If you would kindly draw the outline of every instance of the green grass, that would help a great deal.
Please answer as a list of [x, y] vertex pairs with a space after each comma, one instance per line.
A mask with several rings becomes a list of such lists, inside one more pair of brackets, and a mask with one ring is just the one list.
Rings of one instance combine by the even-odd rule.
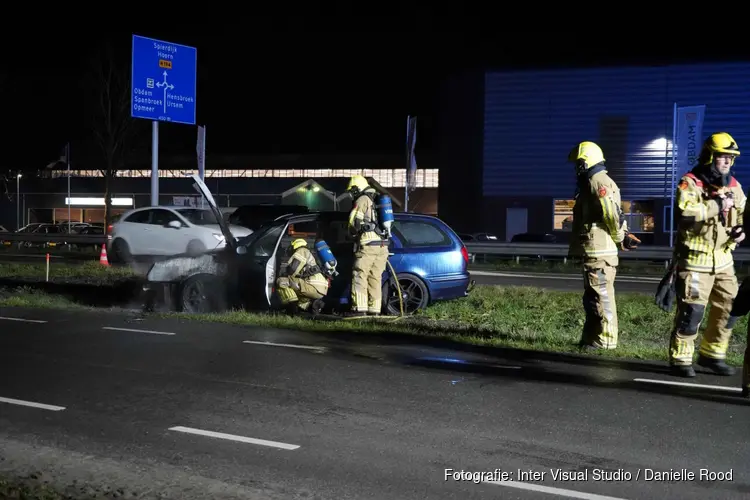
[[[49, 282], [75, 282], [99, 284], [107, 284], [134, 278], [137, 274], [127, 267], [104, 266], [95, 261], [77, 264], [55, 263], [50, 263]], [[13, 279], [33, 281], [46, 281], [46, 262], [31, 264], [27, 263], [1, 262], [0, 267], [0, 279]]]
[[63, 494], [48, 485], [40, 484], [35, 481], [31, 481], [27, 478], [18, 478], [14, 479], [0, 478], [0, 499], [38, 500], [66, 500], [74, 498], [68, 495]]
[[[414, 317], [385, 320], [364, 319], [340, 321], [312, 320], [278, 314], [262, 314], [237, 311], [221, 314], [189, 315], [177, 313], [162, 314], [158, 316], [180, 317], [196, 321], [263, 326], [318, 332], [400, 333], [426, 337], [447, 339], [468, 344], [503, 347], [552, 352], [575, 353], [584, 319], [580, 293], [550, 291], [527, 287], [477, 286], [469, 297], [444, 303], [437, 303]], [[653, 298], [647, 295], [622, 293], [617, 296], [620, 330], [618, 349], [597, 353], [593, 355], [615, 358], [667, 361], [667, 350], [673, 315], [663, 312], [653, 304]], [[0, 291], [0, 306], [40, 307], [47, 308], [83, 308], [63, 298], [26, 289]], [[735, 365], [741, 364], [746, 342], [747, 318], [742, 318], [738, 323], [730, 343], [728, 362]]]
[[26, 476], [10, 477], [6, 474], [0, 478], [0, 499], [39, 500], [91, 500], [107, 498], [121, 498], [125, 496], [125, 490], [121, 488], [115, 489], [107, 487], [94, 487], [74, 481], [66, 486], [56, 485], [45, 479], [42, 473], [33, 473]]

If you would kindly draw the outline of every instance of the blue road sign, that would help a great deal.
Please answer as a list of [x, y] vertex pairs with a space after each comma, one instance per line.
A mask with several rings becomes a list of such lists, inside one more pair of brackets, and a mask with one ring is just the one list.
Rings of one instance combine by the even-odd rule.
[[197, 59], [197, 48], [133, 35], [132, 44], [131, 105], [131, 116], [135, 118], [195, 125], [196, 121]]

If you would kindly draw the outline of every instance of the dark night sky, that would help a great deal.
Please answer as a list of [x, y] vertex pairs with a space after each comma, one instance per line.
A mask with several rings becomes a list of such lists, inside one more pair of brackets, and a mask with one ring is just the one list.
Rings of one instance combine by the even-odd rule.
[[[552, 43], [539, 42], [537, 35], [479, 35], [469, 22], [443, 30], [396, 25], [378, 30], [368, 27], [345, 30], [351, 23], [327, 21], [306, 23], [258, 17], [252, 24], [208, 30], [198, 27], [166, 32], [140, 27], [106, 34], [74, 30], [66, 39], [57, 32], [36, 36], [23, 54], [11, 46], [12, 36], [3, 34], [5, 70], [8, 78], [2, 88], [4, 147], [2, 167], [36, 168], [53, 159], [69, 138], [79, 150], [91, 141], [83, 126], [87, 113], [79, 81], [93, 50], [110, 40], [119, 52], [129, 76], [131, 33], [198, 47], [198, 122], [207, 126], [207, 153], [295, 153], [345, 151], [402, 153], [404, 146], [406, 114], [419, 116], [418, 147], [426, 151], [433, 149], [437, 90], [441, 79], [462, 69], [486, 65], [497, 67], [530, 67], [556, 65], [654, 62], [701, 57], [694, 49], [682, 55], [653, 50], [646, 40], [640, 54], [633, 52], [617, 37], [606, 40], [551, 36]], [[162, 152], [195, 152], [196, 128], [173, 123], [161, 126]], [[148, 142], [150, 133], [148, 121], [140, 125]], [[722, 59], [735, 59], [736, 54], [722, 52]], [[44, 54], [29, 58], [29, 53]]]

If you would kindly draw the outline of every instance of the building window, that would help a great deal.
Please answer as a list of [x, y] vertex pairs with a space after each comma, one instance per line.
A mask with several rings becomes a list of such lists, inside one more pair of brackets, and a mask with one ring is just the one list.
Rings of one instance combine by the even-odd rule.
[[572, 231], [573, 211], [573, 207], [576, 201], [572, 199], [556, 199], [554, 202], [554, 211], [553, 215], [554, 219], [553, 226], [553, 230], [558, 231]]
[[[623, 201], [621, 208], [630, 231], [636, 233], [649, 233], [654, 232], [654, 200], [646, 200], [644, 201]], [[558, 231], [571, 231], [572, 229], [574, 200], [556, 199], [554, 202], [554, 223], [553, 230]]]
[[655, 225], [654, 214], [654, 200], [644, 200], [640, 201], [624, 201], [622, 208], [627, 221], [629, 230], [635, 233], [653, 233]]
[[[354, 175], [361, 175], [372, 178], [385, 188], [404, 188], [406, 180], [406, 169], [280, 169], [274, 170], [262, 169], [250, 169], [244, 170], [226, 169], [224, 170], [207, 170], [205, 174], [206, 178], [288, 178], [335, 178], [350, 177]], [[438, 169], [418, 169], [416, 175], [416, 188], [437, 188], [439, 178]], [[159, 178], [182, 178], [198, 174], [198, 169], [171, 170], [159, 169]], [[152, 174], [150, 170], [121, 170], [116, 173], [117, 177], [126, 178], [149, 178]], [[70, 170], [71, 177], [103, 177], [102, 172], [98, 170]], [[52, 178], [67, 177], [67, 170], [52, 170], [44, 173]]]

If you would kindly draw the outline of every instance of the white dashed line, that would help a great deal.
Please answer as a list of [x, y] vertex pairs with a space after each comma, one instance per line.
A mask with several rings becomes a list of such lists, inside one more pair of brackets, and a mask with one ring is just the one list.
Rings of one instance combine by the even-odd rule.
[[185, 433], [198, 435], [246, 443], [278, 448], [288, 450], [296, 450], [301, 446], [278, 442], [252, 438], [241, 436], [209, 431], [191, 428], [187, 427], [177, 426], [168, 429], [171, 431], [181, 432]]
[[143, 333], [161, 335], [176, 335], [175, 333], [169, 332], [153, 331], [149, 330], [133, 329], [113, 327], [102, 327], [102, 329], [106, 330], [121, 331], [139, 333]]
[[23, 322], [42, 324], [47, 323], [47, 321], [43, 320], [38, 320], [21, 318], [9, 317], [0, 317], [0, 320]]
[[737, 387], [731, 387], [715, 385], [697, 384], [684, 382], [670, 381], [661, 380], [655, 379], [649, 379], [637, 378], [633, 381], [639, 382], [652, 383], [657, 384], [679, 386], [700, 388], [721, 390], [731, 392], [742, 392], [742, 389]]
[[255, 341], [243, 341], [243, 343], [250, 344], [270, 346], [283, 347], [296, 348], [301, 349], [314, 350], [318, 351], [327, 349], [325, 347], [311, 346], [290, 344], [278, 343], [267, 342]]
[[538, 492], [574, 498], [590, 500], [626, 500], [620, 497], [615, 497], [588, 493], [572, 490], [558, 488], [539, 485], [537, 484], [513, 481], [483, 481], [484, 483]]
[[35, 408], [53, 411], [60, 411], [65, 410], [65, 407], [50, 405], [39, 403], [8, 398], [0, 397], [0, 403], [4, 403], [22, 406], [34, 407]]

